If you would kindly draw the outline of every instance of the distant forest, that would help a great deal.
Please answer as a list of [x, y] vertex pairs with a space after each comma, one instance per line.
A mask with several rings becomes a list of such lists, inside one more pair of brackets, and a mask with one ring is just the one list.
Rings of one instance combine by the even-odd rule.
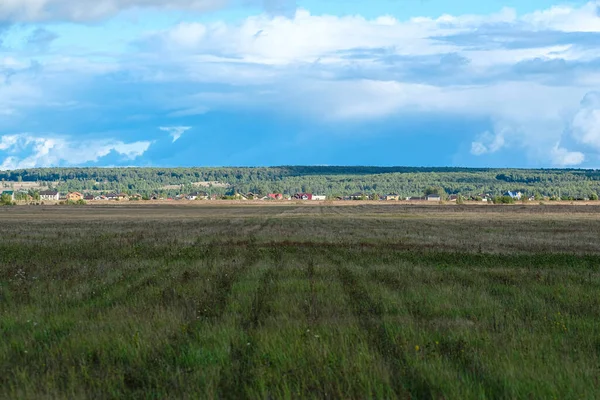
[[[147, 194], [153, 193], [171, 195], [199, 190], [222, 195], [251, 192], [260, 194], [277, 193], [292, 194], [300, 192], [308, 192], [332, 197], [349, 195], [358, 192], [381, 195], [394, 193], [403, 196], [421, 196], [429, 188], [438, 188], [447, 195], [456, 194], [471, 196], [486, 193], [493, 196], [500, 195], [507, 191], [520, 191], [525, 194], [568, 199], [586, 198], [600, 193], [600, 170], [562, 169], [493, 169], [401, 167], [283, 166], [279, 167], [169, 168], [49, 168], [0, 171], [0, 178], [3, 188], [14, 187], [16, 182], [35, 182], [41, 187], [46, 187], [64, 192], [77, 191], [98, 193], [119, 192]], [[218, 182], [222, 184], [203, 188], [192, 185], [199, 182]]]

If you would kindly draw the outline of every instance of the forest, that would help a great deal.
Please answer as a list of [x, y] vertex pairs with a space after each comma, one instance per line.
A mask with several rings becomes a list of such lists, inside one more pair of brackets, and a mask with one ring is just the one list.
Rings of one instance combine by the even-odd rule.
[[193, 183], [206, 182], [219, 182], [215, 185], [209, 184], [203, 189], [213, 194], [226, 195], [251, 192], [261, 194], [275, 193], [292, 194], [300, 192], [316, 193], [332, 197], [349, 195], [358, 192], [368, 195], [396, 193], [402, 197], [420, 196], [429, 188], [438, 188], [442, 194], [453, 195], [476, 196], [483, 193], [493, 196], [501, 195], [507, 191], [520, 191], [526, 195], [568, 199], [594, 198], [600, 191], [600, 170], [564, 169], [493, 169], [402, 167], [340, 166], [282, 166], [278, 167], [163, 168], [44, 168], [0, 171], [1, 188], [14, 188], [16, 183], [36, 183], [38, 187], [58, 190], [62, 192], [77, 191], [96, 193], [119, 192], [147, 194], [154, 193], [168, 195], [191, 192], [199, 187]]

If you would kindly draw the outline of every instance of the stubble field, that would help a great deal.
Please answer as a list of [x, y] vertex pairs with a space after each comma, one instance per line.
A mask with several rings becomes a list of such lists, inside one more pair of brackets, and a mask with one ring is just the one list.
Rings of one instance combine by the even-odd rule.
[[0, 398], [326, 398], [501, 399], [524, 398], [593, 399], [600, 393], [600, 214], [594, 206], [464, 206], [357, 205], [218, 206], [184, 207], [169, 205], [74, 207], [0, 207]]

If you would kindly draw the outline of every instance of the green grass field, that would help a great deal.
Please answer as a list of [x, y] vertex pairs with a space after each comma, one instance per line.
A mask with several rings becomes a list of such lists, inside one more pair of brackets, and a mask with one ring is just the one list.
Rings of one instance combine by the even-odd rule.
[[213, 398], [236, 399], [244, 398], [595, 399], [600, 392], [600, 210], [592, 206], [470, 206], [291, 206], [173, 206], [17, 207], [0, 209], [0, 398]]

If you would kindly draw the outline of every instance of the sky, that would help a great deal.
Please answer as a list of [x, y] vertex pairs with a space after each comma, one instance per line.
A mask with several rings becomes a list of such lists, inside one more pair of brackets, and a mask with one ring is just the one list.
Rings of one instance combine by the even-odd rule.
[[62, 166], [167, 166], [376, 165], [547, 168], [600, 168], [600, 1], [510, 0], [149, 0], [0, 0], [0, 170]]

